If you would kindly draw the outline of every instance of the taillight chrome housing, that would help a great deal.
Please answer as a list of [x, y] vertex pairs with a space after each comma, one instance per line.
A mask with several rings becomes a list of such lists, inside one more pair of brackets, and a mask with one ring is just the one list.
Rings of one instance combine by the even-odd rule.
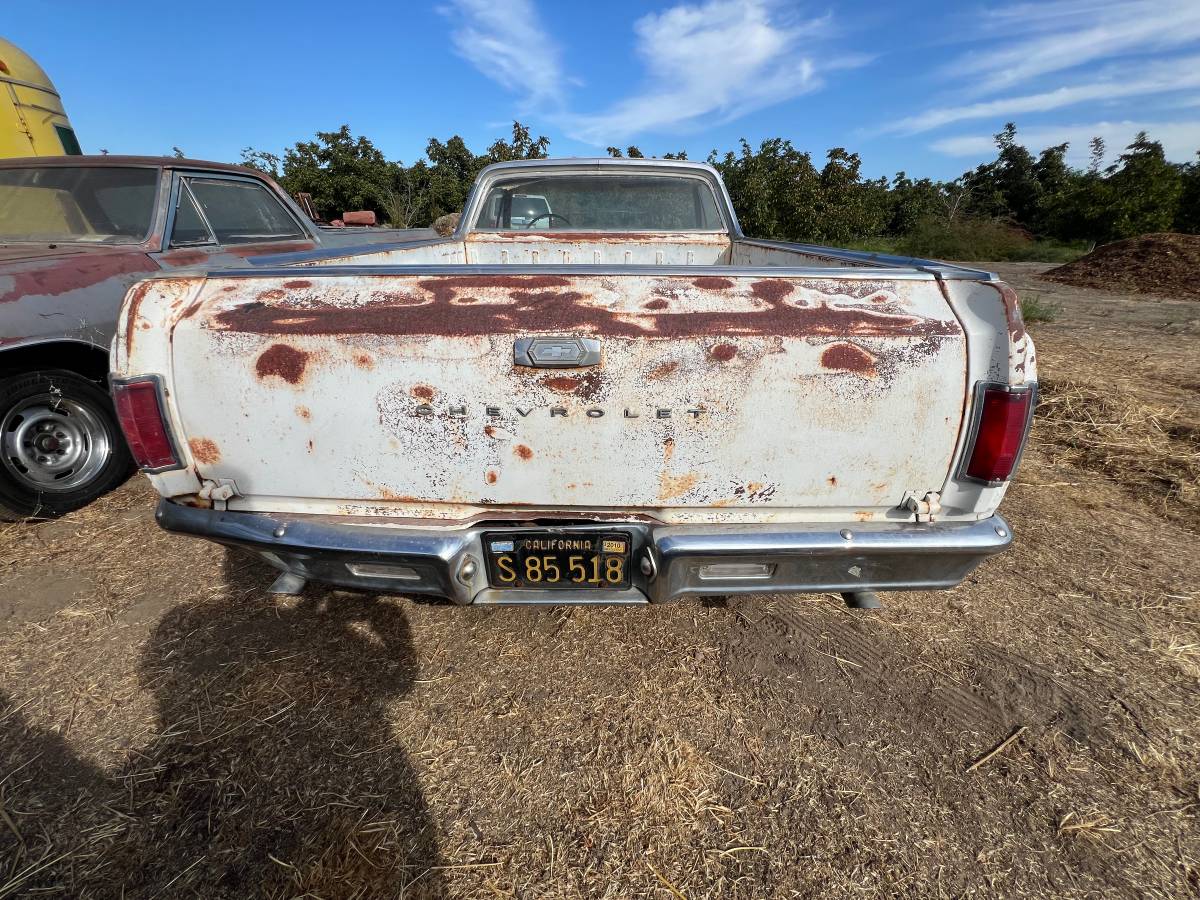
[[181, 459], [165, 417], [165, 405], [161, 379], [157, 376], [142, 376], [137, 378], [112, 382], [111, 389], [117, 417], [135, 461], [142, 471], [153, 473], [182, 467]]
[[960, 477], [992, 486], [1003, 484], [1009, 480], [1017, 467], [1027, 439], [1036, 401], [1036, 383], [1017, 387], [999, 383], [981, 382], [976, 385], [974, 410], [969, 435], [969, 440], [960, 468]]

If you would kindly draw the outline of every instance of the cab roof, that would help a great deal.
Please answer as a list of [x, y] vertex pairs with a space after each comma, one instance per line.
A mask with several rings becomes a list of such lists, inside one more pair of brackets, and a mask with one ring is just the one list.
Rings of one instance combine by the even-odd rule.
[[680, 170], [689, 170], [702, 171], [716, 176], [716, 170], [709, 163], [687, 160], [628, 157], [564, 157], [560, 158], [525, 159], [493, 163], [482, 169], [480, 175], [498, 171], [558, 167], [583, 168], [648, 168], [659, 167]]
[[218, 162], [168, 156], [106, 155], [73, 155], [69, 156], [41, 156], [0, 159], [0, 168], [49, 167], [147, 167], [215, 170], [264, 177], [262, 172], [238, 165]]

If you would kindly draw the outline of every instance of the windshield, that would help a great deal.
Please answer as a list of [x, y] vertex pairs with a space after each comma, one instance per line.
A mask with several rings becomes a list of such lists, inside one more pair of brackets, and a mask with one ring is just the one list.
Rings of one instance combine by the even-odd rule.
[[724, 229], [712, 189], [705, 180], [688, 176], [639, 174], [632, 175], [590, 174], [584, 175], [516, 176], [498, 179], [493, 185], [474, 224], [476, 230], [548, 229], [624, 231], [707, 231]]
[[152, 223], [159, 170], [151, 168], [88, 167], [0, 168], [0, 242], [22, 241], [120, 243], [140, 243], [148, 236]]

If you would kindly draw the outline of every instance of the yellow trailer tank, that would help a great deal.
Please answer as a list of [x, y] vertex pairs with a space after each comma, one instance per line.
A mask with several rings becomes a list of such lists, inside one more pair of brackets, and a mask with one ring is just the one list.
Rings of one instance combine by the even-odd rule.
[[81, 150], [58, 94], [44, 70], [27, 54], [8, 41], [0, 38], [0, 158], [38, 156], [80, 155]]

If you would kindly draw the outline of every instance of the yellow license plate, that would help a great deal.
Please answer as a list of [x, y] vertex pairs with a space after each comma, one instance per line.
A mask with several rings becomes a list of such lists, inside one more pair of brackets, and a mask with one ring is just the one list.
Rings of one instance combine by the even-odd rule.
[[623, 533], [580, 533], [541, 531], [513, 533], [485, 533], [483, 539], [490, 586], [496, 588], [519, 589], [600, 589], [621, 590], [630, 586], [631, 537]]

